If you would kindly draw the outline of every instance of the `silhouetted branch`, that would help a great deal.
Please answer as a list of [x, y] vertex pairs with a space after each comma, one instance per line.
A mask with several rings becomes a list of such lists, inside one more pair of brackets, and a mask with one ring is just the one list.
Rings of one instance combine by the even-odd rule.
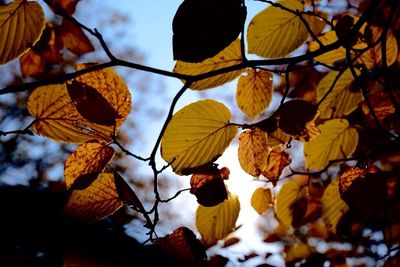
[[139, 160], [144, 161], [148, 161], [151, 159], [149, 158], [144, 158], [140, 156], [134, 154], [127, 149], [122, 146], [122, 143], [121, 145], [115, 136], [113, 138], [113, 143], [117, 145], [121, 150], [121, 151], [125, 153], [126, 155], [131, 156]]
[[175, 195], [165, 200], [160, 200], [160, 202], [165, 203], [166, 203], [174, 199], [179, 196], [182, 192], [188, 191], [191, 189], [189, 188], [185, 188], [187, 189], [182, 189], [176, 192]]

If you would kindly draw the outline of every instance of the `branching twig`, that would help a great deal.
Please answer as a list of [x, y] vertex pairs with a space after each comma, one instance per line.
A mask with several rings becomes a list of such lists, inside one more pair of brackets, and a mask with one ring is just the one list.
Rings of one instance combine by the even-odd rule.
[[117, 145], [121, 150], [121, 151], [125, 153], [126, 155], [131, 156], [139, 160], [144, 161], [148, 161], [151, 159], [149, 158], [144, 158], [140, 156], [134, 154], [122, 146], [122, 143], [121, 145], [115, 136], [113, 138], [113, 143]]
[[188, 191], [191, 189], [189, 188], [185, 188], [187, 189], [182, 189], [176, 192], [175, 195], [165, 200], [160, 200], [160, 202], [165, 203], [166, 203], [174, 199], [179, 196], [182, 192]]

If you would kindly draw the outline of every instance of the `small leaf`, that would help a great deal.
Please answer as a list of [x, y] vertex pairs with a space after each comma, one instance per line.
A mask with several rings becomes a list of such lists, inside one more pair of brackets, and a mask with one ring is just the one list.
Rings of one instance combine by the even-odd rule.
[[207, 247], [214, 245], [217, 241], [225, 238], [229, 233], [233, 231], [235, 227], [236, 221], [238, 217], [240, 209], [240, 205], [238, 197], [234, 195], [229, 194], [228, 199], [214, 207], [205, 207], [200, 205], [197, 209], [196, 214], [196, 226], [197, 230], [201, 233], [203, 244]]
[[70, 51], [76, 55], [79, 56], [89, 52], [94, 51], [94, 47], [88, 38], [79, 26], [73, 22], [67, 19], [63, 19], [60, 29], [61, 29], [61, 38], [65, 47]]
[[272, 194], [271, 189], [267, 188], [259, 187], [253, 193], [251, 199], [251, 205], [260, 215], [262, 214], [271, 206], [272, 202]]
[[[248, 47], [248, 53], [255, 54], [267, 58], [272, 58], [283, 57], [294, 51], [298, 47], [305, 42], [309, 34], [302, 20], [295, 14], [281, 8], [271, 5], [256, 15], [250, 22], [247, 33]], [[300, 1], [296, 0], [280, 0], [277, 3], [291, 10], [301, 12], [305, 9]]]
[[[175, 66], [173, 72], [182, 74], [191, 75], [198, 75], [206, 73], [239, 64], [243, 61], [241, 53], [240, 44], [240, 40], [238, 39], [234, 41], [227, 47], [215, 56], [211, 58], [207, 59], [200, 63], [189, 63], [181, 61], [177, 61]], [[241, 74], [242, 70], [237, 70], [218, 75], [195, 82], [190, 85], [190, 88], [196, 90], [202, 90], [216, 87], [224, 84], [228, 82], [233, 80]]]
[[[373, 93], [369, 95], [369, 100], [372, 107], [375, 113], [375, 114], [379, 120], [382, 120], [391, 115], [395, 113], [395, 108], [387, 93], [380, 91], [379, 92]], [[371, 115], [371, 112], [365, 100], [364, 101], [360, 103], [360, 105], [362, 112], [366, 115]], [[400, 94], [398, 93], [394, 95], [396, 101], [400, 102]]]
[[275, 204], [275, 212], [278, 219], [281, 224], [286, 227], [291, 227], [293, 220], [293, 214], [292, 207], [294, 203], [302, 197], [302, 188], [307, 188], [307, 184], [310, 177], [302, 175], [301, 176], [297, 176], [285, 183], [281, 188], [279, 192], [276, 197]]
[[368, 166], [364, 166], [360, 167], [356, 166], [348, 169], [341, 174], [338, 179], [339, 183], [338, 187], [340, 195], [343, 196], [348, 190], [354, 181], [360, 178], [364, 178], [368, 173], [375, 173], [377, 172], [377, 168], [373, 165], [372, 164], [368, 164]]
[[[354, 78], [350, 70], [346, 70], [338, 79], [334, 86], [332, 91], [330, 91], [333, 84], [335, 80], [339, 74], [339, 72], [333, 71], [329, 72], [320, 82], [317, 88], [317, 101], [323, 100], [319, 106], [321, 113], [320, 118], [340, 118], [344, 116], [349, 114], [356, 109], [358, 104], [363, 100], [363, 96], [361, 91], [352, 89]], [[359, 71], [355, 71], [359, 74]]]
[[20, 67], [22, 76], [25, 77], [33, 77], [37, 75], [42, 73], [44, 71], [45, 63], [45, 62], [42, 56], [34, 51], [33, 49], [30, 49], [19, 58], [20, 62]]
[[161, 154], [164, 160], [170, 163], [175, 173], [180, 174], [187, 174], [192, 172], [194, 168], [201, 166], [214, 161], [222, 154], [236, 135], [238, 127], [229, 122], [231, 115], [229, 111], [223, 104], [213, 100], [208, 99], [199, 101], [191, 104], [178, 111], [173, 117], [168, 125], [162, 140], [161, 147]]
[[339, 182], [337, 178], [336, 180], [331, 182], [325, 190], [323, 195], [321, 199], [322, 207], [322, 213], [321, 217], [326, 225], [329, 231], [336, 233], [336, 227], [339, 221], [343, 214], [347, 212], [348, 208], [347, 204], [341, 199], [339, 192], [338, 184]]
[[268, 180], [272, 182], [274, 186], [275, 186], [284, 168], [288, 166], [291, 162], [291, 160], [288, 153], [284, 151], [282, 145], [278, 145], [274, 147], [273, 147], [269, 154], [265, 168], [262, 171], [262, 175]]
[[[346, 51], [344, 47], [340, 47], [337, 49], [331, 50], [316, 57], [315, 56], [315, 61], [317, 61], [328, 65], [332, 65], [337, 62], [340, 61], [344, 60], [346, 57]], [[329, 45], [337, 41], [338, 39], [335, 30], [331, 30], [326, 32], [323, 35], [318, 37], [318, 38], [323, 45]], [[317, 50], [320, 49], [320, 45], [314, 40], [309, 43], [309, 50], [312, 52]]]
[[77, 3], [81, 0], [50, 0], [45, 2], [50, 6], [54, 13], [61, 15], [67, 14], [68, 15], [72, 15], [75, 11]]
[[8, 4], [4, 5], [0, 5], [0, 64], [4, 64], [18, 57], [36, 43], [39, 39], [44, 27], [44, 13], [41, 7], [37, 2], [20, 0], [15, 0]]
[[274, 147], [275, 146], [284, 144], [290, 140], [290, 136], [286, 134], [280, 129], [279, 128], [277, 129], [268, 135], [268, 142], [270, 147]]
[[104, 218], [112, 214], [122, 207], [123, 203], [118, 194], [115, 180], [119, 177], [113, 173], [100, 173], [95, 181], [94, 181], [86, 188], [82, 190], [73, 190], [63, 211], [69, 216], [76, 220], [87, 223], [93, 222]]
[[267, 134], [263, 131], [257, 128], [252, 129], [244, 131], [240, 134], [239, 139], [238, 156], [240, 164], [243, 170], [249, 174], [253, 176], [258, 177], [266, 165], [269, 153], [268, 141]]
[[115, 153], [112, 147], [94, 141], [90, 141], [81, 145], [69, 156], [65, 162], [64, 175], [66, 183], [67, 189], [71, 187], [76, 179], [81, 176], [91, 174], [96, 174], [96, 176], [101, 173], [113, 157]]
[[334, 119], [325, 122], [319, 126], [322, 134], [312, 141], [308, 142], [304, 144], [304, 151], [306, 167], [308, 169], [322, 169], [328, 164], [330, 160], [342, 159], [350, 156], [354, 153], [358, 143], [358, 133], [356, 129], [350, 126], [348, 121], [344, 119]]
[[214, 56], [226, 47], [237, 38], [242, 29], [246, 14], [243, 8], [240, 0], [221, 0], [217, 1], [211, 0], [185, 0], [179, 7], [173, 19], [173, 51], [175, 60], [181, 60], [187, 62], [200, 62], [206, 59]]
[[285, 257], [285, 261], [289, 263], [292, 262], [299, 261], [297, 260], [302, 260], [307, 258], [312, 254], [313, 250], [308, 244], [302, 243], [298, 243], [300, 244], [295, 244], [289, 248], [289, 249], [286, 253]]
[[236, 101], [239, 108], [247, 115], [252, 118], [256, 117], [266, 109], [269, 105], [272, 99], [273, 90], [273, 86], [272, 73], [268, 71], [263, 70], [259, 70], [247, 69], [247, 75], [242, 75], [239, 79], [237, 87], [236, 97]]

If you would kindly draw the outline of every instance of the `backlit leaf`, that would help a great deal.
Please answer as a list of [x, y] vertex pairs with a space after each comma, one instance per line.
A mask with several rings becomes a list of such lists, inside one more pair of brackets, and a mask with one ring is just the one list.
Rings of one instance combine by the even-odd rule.
[[336, 233], [336, 227], [339, 221], [342, 216], [348, 209], [347, 205], [340, 196], [339, 191], [338, 184], [339, 182], [337, 178], [336, 180], [331, 182], [325, 190], [323, 195], [321, 199], [322, 207], [322, 213], [321, 217], [329, 230], [334, 233]]
[[20, 0], [15, 0], [8, 4], [4, 5], [0, 5], [0, 64], [4, 64], [16, 58], [32, 46], [36, 42], [37, 42], [44, 28], [44, 13], [41, 7], [37, 2]]
[[56, 14], [64, 15], [62, 14], [72, 15], [75, 11], [77, 3], [81, 0], [48, 0], [50, 1], [46, 1], [46, 2]]
[[92, 44], [88, 38], [79, 26], [73, 22], [67, 19], [63, 19], [60, 29], [61, 29], [61, 38], [65, 47], [70, 51], [75, 54], [79, 56], [94, 50], [94, 48]]
[[240, 164], [243, 170], [253, 176], [257, 177], [260, 175], [266, 164], [269, 153], [268, 141], [267, 134], [263, 131], [257, 128], [252, 129], [244, 131], [240, 134], [239, 139], [238, 156]]
[[118, 194], [116, 184], [116, 179], [121, 178], [121, 177], [112, 173], [101, 173], [89, 186], [82, 190], [73, 190], [64, 209], [65, 213], [72, 218], [79, 221], [89, 223], [106, 217], [112, 214], [122, 207], [123, 203]]
[[359, 166], [352, 167], [346, 170], [340, 175], [338, 179], [339, 183], [338, 187], [340, 195], [342, 196], [347, 192], [349, 188], [353, 183], [356, 180], [360, 178], [364, 178], [368, 173], [375, 173], [377, 172], [377, 168], [373, 165], [372, 164], [368, 164], [368, 166], [358, 167]]
[[231, 114], [224, 104], [208, 99], [193, 103], [181, 109], [174, 115], [169, 124], [162, 139], [161, 148], [161, 154], [163, 159], [170, 163], [175, 173], [179, 174], [190, 173], [192, 169], [214, 161], [222, 154], [237, 133], [238, 127], [230, 123]]
[[[256, 15], [250, 22], [247, 33], [248, 47], [248, 52], [252, 54], [256, 54], [262, 57], [269, 58], [274, 58], [286, 56], [305, 42], [309, 34], [304, 24], [298, 16], [286, 10], [271, 5]], [[296, 0], [283, 0], [276, 2], [291, 10], [301, 12], [305, 9], [300, 1]]]
[[[331, 91], [330, 90], [339, 72], [333, 71], [329, 72], [320, 82], [317, 88], [317, 101], [323, 100], [319, 106], [321, 113], [320, 118], [340, 118], [344, 116], [349, 114], [356, 109], [358, 104], [363, 100], [363, 96], [361, 90], [355, 90], [351, 88], [354, 82], [354, 78], [350, 70], [346, 70], [339, 78]], [[359, 70], [355, 72], [359, 74]]]
[[318, 126], [322, 134], [312, 141], [308, 142], [304, 144], [304, 152], [306, 167], [308, 169], [323, 169], [329, 162], [331, 160], [347, 158], [353, 154], [358, 144], [358, 133], [356, 129], [350, 126], [348, 121], [344, 119], [334, 119], [325, 122]]
[[280, 190], [277, 195], [275, 201], [275, 212], [278, 219], [281, 224], [289, 228], [292, 224], [293, 218], [293, 212], [291, 208], [294, 203], [302, 197], [304, 197], [303, 194], [308, 192], [302, 192], [303, 187], [305, 190], [309, 179], [308, 176], [300, 175], [302, 176], [297, 176], [285, 183]]
[[273, 147], [279, 145], [284, 144], [289, 141], [290, 137], [289, 135], [285, 134], [282, 130], [278, 128], [273, 132], [268, 135], [268, 142], [270, 147]]
[[29, 97], [27, 107], [30, 114], [36, 118], [32, 126], [32, 130], [39, 134], [57, 141], [62, 141], [70, 143], [83, 143], [94, 139], [106, 141], [111, 141], [114, 133], [114, 126], [99, 125], [88, 121], [80, 114], [69, 96], [66, 84], [58, 84], [56, 85], [42, 86], [33, 91]]
[[237, 38], [242, 29], [246, 13], [242, 6], [241, 0], [221, 0], [217, 1], [211, 0], [185, 0], [179, 7], [174, 17], [173, 24], [173, 52], [175, 60], [181, 60], [187, 62], [200, 62], [206, 59], [214, 56], [226, 47]]
[[[315, 58], [316, 61], [329, 65], [332, 65], [337, 62], [345, 59], [346, 57], [346, 52], [344, 47], [340, 47], [337, 49], [331, 50], [323, 54], [316, 57]], [[326, 31], [323, 35], [318, 37], [322, 44], [326, 45], [330, 45], [338, 40], [335, 30]], [[311, 51], [315, 51], [319, 49], [320, 47], [318, 43], [314, 40], [309, 43], [309, 50]]]
[[302, 243], [298, 243], [300, 244], [295, 244], [289, 248], [285, 255], [285, 261], [288, 262], [294, 262], [301, 259], [305, 259], [309, 257], [312, 254], [313, 250], [308, 244]]
[[260, 70], [248, 69], [246, 75], [242, 75], [239, 79], [237, 87], [236, 97], [236, 101], [240, 109], [247, 115], [252, 118], [256, 117], [266, 109], [269, 105], [272, 99], [273, 90], [273, 86], [272, 73], [268, 71], [264, 70]]
[[[197, 75], [202, 74], [224, 68], [242, 63], [243, 59], [242, 58], [240, 46], [240, 40], [238, 39], [234, 41], [227, 47], [215, 56], [211, 58], [205, 60], [199, 63], [189, 63], [181, 61], [177, 61], [173, 71], [176, 73], [179, 73], [189, 75]], [[222, 85], [228, 82], [233, 80], [241, 74], [242, 70], [237, 70], [215, 76], [195, 82], [190, 86], [191, 89], [200, 90], [208, 89]]]
[[22, 76], [25, 77], [33, 77], [43, 72], [45, 66], [45, 62], [42, 56], [34, 51], [33, 49], [30, 49], [19, 58], [20, 62], [20, 67]]
[[75, 180], [84, 175], [93, 174], [98, 174], [104, 170], [104, 169], [111, 160], [115, 153], [112, 147], [97, 142], [88, 142], [81, 145], [68, 157], [65, 163], [64, 172], [64, 176], [67, 188], [71, 187]]
[[272, 196], [271, 189], [267, 188], [259, 187], [253, 193], [251, 199], [251, 205], [260, 215], [262, 214], [271, 206], [272, 202]]
[[274, 147], [273, 147], [268, 156], [267, 163], [263, 170], [262, 171], [262, 175], [268, 180], [272, 182], [275, 187], [276, 183], [280, 176], [284, 168], [288, 166], [291, 162], [291, 158], [290, 160], [289, 155], [286, 151], [285, 152], [282, 145], [278, 145]]
[[234, 195], [229, 194], [228, 199], [214, 207], [205, 207], [200, 205], [197, 209], [196, 214], [196, 226], [197, 230], [201, 233], [203, 244], [207, 247], [214, 245], [219, 240], [224, 238], [231, 232], [235, 229], [235, 225], [239, 214], [240, 209], [240, 205], [238, 197]]

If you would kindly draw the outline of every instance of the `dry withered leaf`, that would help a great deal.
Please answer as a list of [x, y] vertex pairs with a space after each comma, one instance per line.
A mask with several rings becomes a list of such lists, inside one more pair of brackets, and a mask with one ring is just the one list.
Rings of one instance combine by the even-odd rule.
[[262, 171], [262, 175], [268, 180], [272, 182], [274, 186], [275, 186], [281, 174], [283, 169], [291, 163], [291, 160], [288, 153], [284, 151], [283, 147], [280, 145], [276, 145], [278, 146], [273, 147], [269, 154], [267, 162], [267, 164], [263, 170]]

